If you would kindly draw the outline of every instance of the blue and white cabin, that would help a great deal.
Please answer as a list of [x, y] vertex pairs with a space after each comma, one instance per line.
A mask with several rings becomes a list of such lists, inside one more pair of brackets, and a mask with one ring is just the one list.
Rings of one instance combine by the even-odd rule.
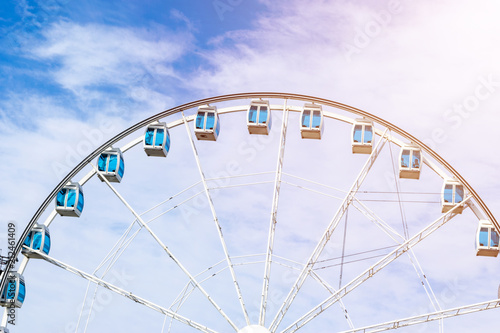
[[0, 327], [0, 333], [9, 333], [9, 330], [5, 327]]
[[271, 129], [272, 122], [270, 106], [269, 105], [269, 101], [265, 100], [252, 100], [247, 112], [247, 122], [248, 130], [250, 134], [259, 134], [268, 135]]
[[[100, 155], [98, 162], [98, 169], [101, 175], [105, 178], [110, 182], [115, 182], [120, 183], [124, 175], [124, 161], [122, 151], [118, 148], [109, 148]], [[101, 178], [101, 182], [105, 180]]]
[[421, 150], [418, 146], [414, 145], [409, 145], [402, 147], [400, 155], [399, 176], [400, 178], [413, 179], [419, 179], [422, 163], [422, 155]]
[[201, 106], [199, 107], [195, 122], [195, 133], [198, 140], [203, 140], [216, 141], [218, 136], [220, 132], [220, 123], [218, 115], [216, 106], [210, 106]]
[[[457, 181], [453, 180], [446, 180], [444, 183], [442, 193], [442, 213], [445, 213], [449, 211], [454, 208], [456, 204], [460, 204], [464, 199], [464, 186]], [[463, 212], [464, 206], [462, 205], [454, 209], [454, 213], [460, 214]]]
[[322, 134], [324, 125], [323, 119], [324, 119], [321, 105], [311, 104], [306, 103], [303, 108], [301, 112], [301, 121], [300, 125], [301, 137], [304, 139], [321, 139]]
[[499, 235], [494, 226], [490, 221], [486, 220], [480, 220], [477, 232], [476, 241], [476, 246], [477, 256], [482, 256], [497, 257], [499, 252]]
[[13, 305], [14, 307], [19, 308], [21, 307], [25, 299], [26, 293], [26, 288], [23, 276], [16, 272], [10, 272], [7, 279], [6, 284], [0, 298], [0, 306], [5, 307], [9, 307]]
[[158, 123], [150, 124], [146, 129], [143, 142], [143, 146], [145, 151], [148, 156], [155, 156], [166, 157], [169, 151], [170, 147], [170, 137], [168, 129], [165, 122], [160, 122]]
[[373, 130], [373, 122], [366, 119], [357, 119], [353, 125], [352, 142], [352, 153], [371, 154], [373, 146], [374, 131]]
[[[43, 253], [47, 255], [49, 254], [51, 243], [49, 229], [44, 225], [40, 225], [36, 224], [29, 233], [23, 244], [22, 252], [26, 257], [33, 258], [42, 258], [38, 253]], [[30, 249], [33, 251], [26, 250], [25, 247]]]
[[84, 205], [84, 196], [82, 188], [79, 183], [74, 182], [70, 182], [61, 189], [57, 194], [55, 203], [56, 205], [56, 211], [62, 216], [79, 217], [83, 211]]

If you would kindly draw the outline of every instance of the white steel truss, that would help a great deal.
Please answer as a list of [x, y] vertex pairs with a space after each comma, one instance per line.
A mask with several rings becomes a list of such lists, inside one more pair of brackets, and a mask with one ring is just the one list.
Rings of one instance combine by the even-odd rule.
[[459, 207], [471, 199], [471, 196], [467, 196], [462, 203], [458, 204], [452, 209], [427, 226], [422, 230], [402, 244], [390, 253], [352, 280], [332, 295], [319, 304], [286, 328], [280, 333], [290, 332], [294, 332], [298, 330], [338, 301], [343, 297], [372, 277], [381, 270], [402, 255], [408, 251], [414, 246], [452, 219], [457, 214], [453, 212]]
[[[172, 318], [182, 323], [197, 329], [202, 332], [212, 333], [216, 333], [215, 331], [210, 329], [205, 326], [177, 314], [170, 310], [131, 293], [99, 278], [93, 275], [73, 267], [40, 252], [37, 252], [44, 260], [67, 271], [79, 276], [96, 284], [109, 290], [125, 297], [135, 302], [145, 306]], [[24, 247], [26, 249], [32, 251], [30, 248]]]
[[[354, 207], [385, 233], [394, 241], [398, 243], [399, 246], [406, 239], [397, 232], [372, 211], [362, 202], [358, 198], [354, 198], [352, 205]], [[417, 275], [435, 311], [441, 310], [436, 296], [422, 268], [419, 263], [417, 258], [412, 249], [407, 253], [410, 261], [415, 269]], [[326, 196], [338, 199], [337, 197], [302, 186], [286, 182], [285, 183], [294, 186]], [[298, 177], [287, 175], [295, 178], [299, 178], [308, 182], [315, 183], [315, 182]], [[318, 282], [323, 283], [314, 277], [315, 271], [313, 270], [311, 274]], [[342, 308], [347, 312], [343, 304], [341, 304]], [[471, 202], [469, 200], [468, 207]], [[326, 185], [318, 184], [327, 187]]]
[[[391, 238], [400, 245], [405, 241], [404, 237], [398, 233], [372, 211], [369, 208], [356, 198], [352, 205], [355, 207], [384, 232]], [[407, 253], [410, 261], [413, 266], [418, 277], [435, 311], [441, 310], [438, 300], [431, 286], [429, 281], [420, 264], [412, 248]], [[441, 323], [441, 327], [440, 331], [442, 331], [442, 321]]]
[[283, 163], [286, 143], [286, 137], [289, 112], [287, 106], [287, 101], [285, 98], [283, 109], [283, 115], [278, 155], [274, 187], [272, 206], [269, 229], [267, 248], [264, 275], [261, 298], [261, 302], [259, 318], [259, 324], [264, 327], [265, 324], [265, 319], [268, 295], [270, 276], [275, 236], [275, 232], [277, 221], [278, 206], [281, 183]]
[[[323, 286], [329, 293], [333, 295], [336, 291], [332, 286], [331, 286], [314, 271], [311, 271], [311, 277]], [[342, 308], [344, 315], [349, 326], [353, 329], [354, 329], [354, 325], [347, 310], [343, 301], [339, 300], [340, 307]]]
[[222, 309], [194, 277], [174, 255], [170, 250], [143, 220], [141, 216], [133, 209], [123, 197], [111, 184], [101, 173], [94, 165], [90, 163], [90, 164], [101, 178], [103, 179], [108, 186], [113, 192], [131, 212], [134, 215], [141, 227], [145, 228], [162, 248], [184, 273], [190, 280], [200, 291], [216, 309], [220, 314], [233, 327], [235, 331], [238, 331], [238, 328]]
[[242, 310], [244, 314], [247, 325], [250, 325], [250, 321], [241, 290], [236, 278], [236, 275], [234, 269], [223, 234], [221, 224], [220, 226], [219, 220], [216, 213], [213, 201], [207, 182], [206, 178], [202, 169], [200, 159], [195, 145], [193, 139], [188, 123], [185, 118], [183, 112], [182, 114], [189, 139], [193, 152], [197, 165], [198, 170], [200, 174], [201, 179], [207, 199], [212, 215], [220, 240], [231, 276], [235, 287]]
[[317, 245], [291, 289], [289, 293], [272, 322], [270, 326], [270, 331], [275, 333], [275, 331], [284, 317], [310, 272], [312, 271], [315, 264], [332, 235], [338, 224], [344, 215], [349, 206], [354, 199], [355, 195], [375, 162], [387, 140], [386, 136], [387, 128], [375, 147], [369, 157], [350, 189], [325, 231]]
[[500, 308], [500, 299], [495, 300], [464, 306], [435, 312], [406, 318], [388, 322], [340, 332], [341, 333], [353, 333], [357, 332], [362, 333], [369, 333], [378, 332], [395, 329], [442, 319], [486, 310]]

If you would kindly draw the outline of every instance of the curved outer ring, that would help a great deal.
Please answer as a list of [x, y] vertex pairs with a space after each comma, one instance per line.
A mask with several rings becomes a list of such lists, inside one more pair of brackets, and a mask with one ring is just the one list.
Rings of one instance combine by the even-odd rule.
[[93, 160], [104, 150], [134, 132], [159, 119], [167, 117], [176, 113], [206, 104], [215, 103], [239, 99], [260, 98], [288, 99], [312, 102], [328, 106], [347, 111], [372, 120], [395, 132], [421, 147], [425, 152], [431, 156], [442, 165], [458, 180], [463, 184], [489, 219], [494, 225], [497, 230], [500, 230], [499, 224], [487, 206], [468, 182], [447, 162], [442, 157], [421, 141], [407, 132], [385, 120], [372, 114], [345, 104], [332, 101], [327, 99], [305, 95], [289, 93], [265, 92], [254, 92], [250, 93], [241, 93], [224, 95], [207, 98], [183, 104], [164, 111], [145, 119], [123, 131], [103, 144], [81, 161], [52, 191], [43, 202], [34, 215], [20, 237], [18, 242], [15, 247], [13, 255], [9, 259], [7, 263], [7, 267], [0, 282], [0, 291], [4, 288], [11, 266], [15, 261], [21, 250], [22, 244], [28, 233], [62, 187], [75, 176], [89, 163]]

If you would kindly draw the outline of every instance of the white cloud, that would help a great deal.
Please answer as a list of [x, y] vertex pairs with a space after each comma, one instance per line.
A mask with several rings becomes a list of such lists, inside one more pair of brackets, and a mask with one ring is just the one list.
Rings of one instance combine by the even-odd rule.
[[[484, 0], [478, 2], [458, 1], [421, 2], [399, 1], [376, 3], [319, 0], [306, 2], [297, 1], [277, 2], [265, 1], [270, 10], [257, 18], [252, 30], [232, 31], [212, 41], [214, 49], [203, 54], [212, 66], [195, 73], [191, 82], [194, 87], [210, 95], [249, 91], [282, 91], [304, 93], [328, 98], [360, 108], [386, 119], [424, 140], [447, 159], [461, 163], [459, 169], [469, 175], [477, 176], [471, 182], [476, 186], [489, 186], [491, 179], [482, 177], [477, 173], [477, 163], [499, 166], [490, 156], [499, 156], [500, 147], [484, 143], [496, 141], [496, 106], [500, 101], [500, 91], [498, 87], [466, 117], [453, 111], [454, 105], [463, 103], [466, 98], [474, 94], [482, 79], [492, 76], [494, 82], [500, 82], [500, 38], [497, 33], [500, 26], [496, 16], [499, 6], [496, 1]], [[384, 22], [379, 24], [382, 11], [392, 13]], [[356, 52], [346, 53], [346, 44], [356, 48]], [[398, 10], [391, 12], [392, 3], [399, 3]], [[489, 203], [495, 206], [494, 197], [489, 197]], [[459, 120], [461, 126], [451, 126]], [[468, 164], [469, 159], [477, 162]]]
[[146, 73], [156, 73], [156, 69], [159, 67], [164, 69], [161, 74], [170, 76], [174, 75], [170, 64], [178, 59], [190, 45], [192, 38], [188, 33], [177, 35], [164, 30], [155, 30], [151, 31], [94, 24], [80, 25], [68, 22], [60, 22], [50, 27], [44, 34], [46, 41], [32, 50], [34, 56], [44, 59], [59, 59], [61, 66], [54, 71], [55, 80], [64, 87], [72, 90], [95, 85], [119, 85], [136, 84], [135, 80]]
[[145, 113], [150, 114], [173, 106], [174, 92], [168, 88], [178, 86], [182, 80], [174, 65], [193, 47], [193, 35], [184, 29], [173, 32], [160, 25], [152, 25], [148, 28], [119, 27], [100, 24], [79, 24], [62, 20], [49, 26], [42, 31], [43, 39], [37, 42], [33, 41], [24, 49], [25, 55], [41, 63], [50, 64], [45, 72], [36, 68], [27, 74], [66, 89], [66, 98], [72, 103], [71, 107], [80, 113], [89, 115], [97, 112], [129, 117], [137, 122]]
[[[396, 110], [404, 115], [403, 107], [409, 111], [435, 116], [440, 109], [435, 107], [467, 92], [467, 86], [474, 84], [478, 76], [500, 72], [496, 60], [500, 54], [498, 38], [495, 28], [498, 24], [494, 15], [496, 3], [491, 1], [482, 1], [480, 6], [467, 2], [441, 2], [436, 4], [402, 1], [398, 13], [393, 13], [386, 24], [379, 24], [381, 28], [370, 35], [365, 46], [355, 42], [359, 34], [365, 35], [382, 10], [387, 11], [390, 6], [375, 8], [365, 5], [334, 1], [317, 1], [309, 2], [289, 1], [270, 4], [272, 11], [257, 19], [252, 30], [229, 32], [223, 37], [213, 41], [215, 50], [204, 53], [214, 68], [201, 71], [194, 79], [194, 86], [213, 94], [251, 90], [288, 90], [335, 98], [353, 105], [397, 116]], [[481, 16], [481, 24], [462, 24], [472, 16]], [[344, 48], [348, 43], [358, 50], [348, 57]]]
[[[128, 123], [127, 116], [137, 121], [154, 112], [158, 112], [173, 103], [171, 97], [159, 92], [158, 88], [165, 79], [177, 76], [172, 65], [186, 50], [192, 42], [192, 36], [188, 33], [173, 33], [157, 26], [148, 31], [139, 29], [114, 27], [95, 24], [81, 25], [62, 21], [49, 27], [44, 32], [45, 39], [25, 50], [30, 57], [53, 65], [54, 70], [48, 73], [35, 69], [31, 71], [23, 70], [23, 74], [50, 83], [54, 82], [73, 92], [69, 94], [40, 92], [33, 86], [26, 86], [23, 91], [12, 89], [5, 95], [0, 105], [0, 130], [2, 158], [16, 162], [2, 164], [2, 173], [11, 175], [1, 179], [2, 188], [9, 189], [11, 195], [4, 200], [4, 213], [12, 218], [27, 219], [30, 211], [25, 211], [20, 217], [11, 201], [21, 196], [30, 183], [46, 189], [32, 192], [37, 194], [29, 197], [34, 207], [53, 186], [82, 159], [100, 144], [125, 128]], [[103, 119], [112, 119], [113, 127], [112, 132], [100, 128]], [[101, 132], [99, 138], [90, 140], [85, 134], [96, 130]], [[114, 87], [118, 92], [108, 92], [102, 87]]]

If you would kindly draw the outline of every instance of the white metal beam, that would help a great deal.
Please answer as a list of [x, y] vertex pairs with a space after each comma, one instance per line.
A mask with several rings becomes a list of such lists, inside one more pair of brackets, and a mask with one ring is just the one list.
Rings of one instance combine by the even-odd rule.
[[283, 115], [280, 140], [278, 154], [277, 163], [274, 186], [273, 198], [270, 219], [265, 265], [260, 308], [259, 321], [259, 325], [264, 326], [265, 324], [265, 319], [268, 295], [273, 250], [274, 248], [275, 232], [277, 220], [279, 197], [281, 186], [282, 172], [286, 142], [286, 137], [289, 112], [287, 106], [287, 101], [285, 98], [283, 109]]
[[[321, 284], [329, 293], [333, 295], [336, 291], [332, 286], [331, 286], [314, 271], [311, 271], [311, 277]], [[344, 313], [344, 315], [346, 319], [349, 326], [354, 330], [354, 326], [351, 319], [349, 314], [342, 300], [339, 300], [339, 304]]]
[[307, 277], [312, 270], [319, 257], [332, 235], [338, 224], [344, 215], [355, 195], [361, 186], [368, 173], [375, 162], [387, 140], [385, 136], [387, 132], [387, 129], [383, 134], [367, 160], [343, 201], [325, 231], [317, 245], [291, 289], [288, 295], [278, 311], [270, 326], [270, 331], [274, 333], [284, 317]]
[[135, 217], [141, 226], [147, 230], [155, 240], [191, 281], [217, 310], [226, 320], [233, 328], [237, 332], [238, 328], [222, 309], [193, 276], [184, 266], [174, 255], [170, 250], [143, 220], [141, 216], [133, 209], [123, 197], [111, 184], [101, 173], [93, 164], [90, 164], [99, 175], [113, 192], [131, 212]]
[[250, 321], [241, 290], [237, 281], [236, 275], [234, 269], [223, 234], [222, 229], [217, 216], [211, 194], [207, 184], [206, 178], [202, 169], [200, 159], [188, 124], [185, 118], [183, 113], [184, 122], [191, 145], [197, 165], [200, 175], [202, 183], [204, 187], [204, 191], [206, 195], [212, 215], [213, 220], [215, 224], [220, 240], [224, 253], [225, 257], [237, 294], [247, 325], [250, 325]]
[[446, 318], [454, 317], [460, 315], [468, 314], [491, 309], [500, 308], [500, 299], [494, 300], [445, 310], [435, 312], [388, 322], [340, 332], [341, 333], [353, 333], [357, 332], [362, 333], [370, 333], [402, 328], [413, 325], [425, 323]]
[[414, 246], [427, 237], [450, 220], [456, 215], [454, 212], [458, 207], [464, 204], [472, 198], [469, 195], [462, 203], [458, 204], [448, 212], [444, 214], [425, 228], [402, 244], [397, 248], [373, 265], [325, 300], [297, 320], [282, 331], [282, 333], [289, 332], [295, 332], [312, 320], [346, 295], [372, 277], [381, 270], [402, 255], [408, 251]]
[[[398, 233], [373, 212], [369, 208], [356, 198], [356, 202], [353, 202], [353, 206], [354, 206], [383, 231], [399, 245], [406, 240], [404, 237]], [[407, 253], [409, 259], [412, 264], [419, 279], [435, 311], [441, 310], [438, 300], [416, 256], [412, 248]], [[441, 330], [442, 332], [442, 322], [441, 324]]]
[[[96, 284], [109, 290], [132, 300], [135, 302], [145, 306], [172, 318], [182, 323], [197, 329], [203, 332], [212, 333], [216, 333], [215, 331], [210, 329], [205, 326], [177, 314], [170, 310], [131, 293], [99, 278], [93, 275], [73, 267], [42, 253], [37, 252], [44, 260], [67, 271], [79, 276]], [[30, 250], [29, 248], [25, 247], [23, 248]]]

